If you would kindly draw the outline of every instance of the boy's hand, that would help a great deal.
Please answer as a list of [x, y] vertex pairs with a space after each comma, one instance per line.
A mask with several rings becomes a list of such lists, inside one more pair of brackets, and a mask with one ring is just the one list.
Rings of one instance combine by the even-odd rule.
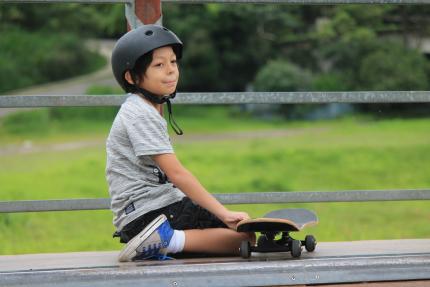
[[234, 230], [236, 230], [237, 223], [241, 221], [242, 220], [251, 218], [249, 216], [246, 212], [239, 212], [231, 211], [227, 211], [223, 216], [223, 217], [221, 220], [230, 228]]

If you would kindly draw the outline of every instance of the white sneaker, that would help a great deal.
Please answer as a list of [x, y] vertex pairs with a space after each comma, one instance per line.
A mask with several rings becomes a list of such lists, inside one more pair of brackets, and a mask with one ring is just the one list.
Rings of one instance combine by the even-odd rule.
[[120, 253], [118, 260], [121, 262], [146, 259], [157, 259], [161, 260], [168, 259], [166, 255], [168, 246], [173, 235], [174, 231], [170, 226], [165, 215], [161, 214], [145, 227], [140, 233], [130, 240]]

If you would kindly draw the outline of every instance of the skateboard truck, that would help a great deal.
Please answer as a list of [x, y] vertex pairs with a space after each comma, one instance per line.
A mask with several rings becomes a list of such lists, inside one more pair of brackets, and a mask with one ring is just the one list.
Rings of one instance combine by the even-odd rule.
[[249, 258], [252, 252], [268, 253], [269, 252], [291, 252], [292, 258], [300, 258], [302, 250], [302, 246], [305, 246], [306, 251], [310, 252], [314, 251], [317, 243], [315, 237], [312, 235], [306, 235], [305, 240], [297, 240], [291, 237], [288, 232], [282, 232], [281, 238], [275, 241], [275, 238], [278, 232], [262, 232], [257, 241], [257, 245], [252, 247], [249, 241], [242, 241], [240, 249], [240, 254], [242, 258]]

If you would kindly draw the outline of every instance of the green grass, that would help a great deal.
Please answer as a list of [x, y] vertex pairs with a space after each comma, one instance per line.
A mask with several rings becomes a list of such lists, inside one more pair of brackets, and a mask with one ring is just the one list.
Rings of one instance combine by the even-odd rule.
[[[229, 139], [210, 142], [176, 143], [175, 150], [182, 163], [194, 173], [208, 190], [214, 193], [274, 191], [290, 191], [376, 189], [399, 189], [428, 188], [430, 184], [430, 134], [428, 130], [430, 119], [389, 120], [375, 121], [362, 117], [353, 117], [335, 121], [305, 122], [262, 122], [258, 129], [286, 129], [292, 133], [284, 137], [237, 140]], [[68, 151], [44, 151], [36, 153], [4, 155], [0, 156], [0, 199], [5, 200], [14, 200], [109, 197], [104, 176], [105, 160], [105, 149], [101, 146]], [[414, 238], [428, 238], [430, 234], [428, 227], [430, 216], [428, 201], [408, 202], [328, 203], [258, 205], [238, 205], [230, 208], [248, 211], [254, 218], [274, 209], [289, 207], [306, 207], [317, 211], [321, 224], [308, 230], [316, 235], [319, 241]], [[110, 211], [93, 211], [73, 212], [0, 214], [0, 254], [5, 254], [120, 249], [120, 244], [110, 236], [114, 230]], [[21, 137], [43, 144], [80, 138], [83, 140], [106, 137], [108, 128], [91, 124], [87, 130], [71, 126], [69, 130], [59, 130], [44, 137], [30, 134], [8, 135], [6, 142], [0, 133], [2, 145], [19, 142]], [[194, 124], [188, 111], [186, 115], [179, 112], [177, 119], [187, 133], [199, 131], [206, 125], [211, 132], [219, 131], [252, 130], [256, 120], [215, 118], [199, 120], [201, 115], [195, 113]], [[226, 112], [214, 109], [209, 115]], [[172, 135], [173, 143], [178, 136]]]
[[[114, 116], [112, 112], [112, 108], [101, 107], [97, 108], [91, 107], [63, 107], [59, 108], [40, 108], [30, 111], [18, 112], [0, 120], [0, 146], [7, 144], [16, 144], [26, 140], [30, 139], [35, 143], [45, 143], [62, 141], [67, 140], [74, 140], [86, 137], [97, 136], [99, 137], [106, 136], [111, 126]], [[185, 133], [248, 130], [274, 128], [286, 126], [285, 122], [277, 120], [267, 122], [252, 118], [248, 115], [238, 114], [234, 107], [216, 106], [192, 106], [174, 105], [174, 116], [176, 120]], [[100, 91], [94, 88], [93, 91]], [[167, 108], [165, 112], [167, 115]]]

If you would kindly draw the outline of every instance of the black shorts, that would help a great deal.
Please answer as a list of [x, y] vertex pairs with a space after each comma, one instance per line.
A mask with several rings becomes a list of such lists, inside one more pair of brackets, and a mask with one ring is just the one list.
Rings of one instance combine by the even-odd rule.
[[115, 233], [113, 237], [120, 237], [120, 243], [126, 243], [144, 229], [146, 225], [150, 223], [154, 219], [161, 214], [164, 214], [167, 218], [172, 228], [178, 230], [196, 229], [217, 228], [228, 228], [224, 223], [211, 213], [205, 209], [194, 203], [187, 197], [185, 197], [180, 201], [167, 206], [150, 212], [141, 216], [129, 223], [120, 231]]

